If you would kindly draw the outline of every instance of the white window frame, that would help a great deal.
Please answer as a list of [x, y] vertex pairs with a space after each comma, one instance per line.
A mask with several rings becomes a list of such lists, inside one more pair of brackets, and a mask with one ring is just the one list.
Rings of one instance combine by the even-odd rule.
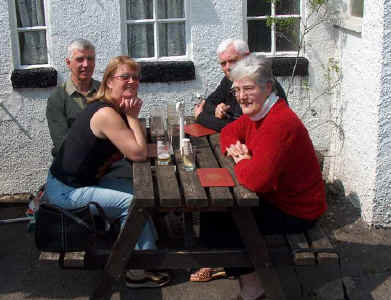
[[[19, 69], [29, 69], [43, 67], [51, 67], [50, 63], [51, 61], [48, 38], [49, 34], [47, 25], [49, 20], [48, 15], [48, 4], [47, 0], [42, 1], [44, 4], [45, 26], [22, 27], [18, 27], [16, 11], [15, 0], [8, 0], [9, 6], [9, 18], [10, 22], [11, 42], [12, 46], [13, 60], [14, 68]], [[46, 30], [46, 40], [47, 54], [48, 64], [23, 65], [21, 63], [21, 53], [19, 41], [19, 32], [26, 32], [41, 31]]]
[[[289, 56], [296, 55], [298, 51], [276, 51], [276, 24], [273, 23], [271, 27], [271, 52], [257, 52], [255, 53], [270, 56]], [[276, 11], [274, 2], [271, 3], [271, 17], [278, 19], [285, 19], [293, 17], [299, 19], [300, 21], [299, 31], [301, 32], [302, 28], [302, 23], [301, 21], [303, 17], [304, 7], [304, 0], [299, 0], [300, 14], [284, 15], [275, 15]], [[247, 14], [247, 0], [242, 2], [244, 3], [243, 7], [243, 15], [245, 16], [244, 33], [246, 40], [248, 40], [248, 20], [265, 20], [270, 16], [262, 16], [248, 17]]]
[[[338, 23], [334, 24], [335, 26], [343, 28], [357, 33], [361, 33], [362, 31], [362, 27], [363, 17], [358, 17], [351, 15], [352, 4], [352, 0], [343, 0], [347, 9], [346, 11], [341, 11], [339, 17]], [[363, 1], [363, 6], [364, 4], [363, 10], [363, 14], [365, 11], [365, 4], [364, 0]]]
[[[184, 0], [184, 18], [158, 19], [157, 16], [157, 2], [160, 0], [153, 0], [153, 19], [131, 20], [127, 20], [126, 11], [126, 0], [121, 0], [121, 39], [122, 49], [125, 54], [128, 55], [127, 28], [128, 24], [154, 24], [154, 56], [146, 58], [135, 58], [136, 61], [184, 61], [189, 59], [190, 55], [190, 48], [191, 42], [190, 38], [189, 13], [189, 0]], [[170, 56], [160, 57], [158, 52], [159, 48], [158, 23], [177, 23], [179, 22], [185, 22], [185, 41], [186, 45], [185, 50], [186, 51], [185, 55], [179, 56]]]

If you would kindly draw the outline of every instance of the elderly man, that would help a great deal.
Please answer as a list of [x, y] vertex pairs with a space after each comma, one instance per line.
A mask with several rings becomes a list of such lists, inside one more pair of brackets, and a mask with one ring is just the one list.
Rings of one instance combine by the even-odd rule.
[[[76, 39], [69, 44], [68, 51], [68, 56], [65, 60], [70, 72], [70, 78], [61, 86], [54, 91], [48, 99], [46, 111], [46, 115], [48, 123], [49, 130], [53, 143], [52, 155], [55, 156], [62, 144], [72, 124], [78, 115], [87, 105], [87, 98], [93, 96], [98, 90], [100, 83], [92, 78], [95, 67], [95, 47], [90, 41], [83, 39]], [[130, 163], [123, 159], [114, 163], [109, 170], [106, 176], [120, 178], [127, 178], [131, 177]]]
[[[238, 118], [242, 115], [242, 111], [239, 105], [231, 91], [232, 83], [230, 77], [230, 73], [233, 67], [237, 62], [250, 53], [248, 45], [245, 41], [237, 39], [226, 39], [220, 43], [216, 51], [221, 68], [225, 75], [216, 90], [200, 103], [196, 105], [194, 112], [196, 122], [204, 126], [215, 130], [220, 131], [229, 123]], [[280, 84], [276, 81], [277, 96], [286, 99], [286, 95]]]
[[100, 83], [92, 78], [95, 66], [95, 48], [93, 44], [87, 40], [83, 39], [78, 39], [71, 42], [68, 48], [68, 57], [64, 60], [70, 71], [70, 78], [61, 86], [56, 89], [48, 99], [46, 113], [50, 133], [54, 146], [52, 151], [53, 157], [57, 153], [68, 131], [76, 117], [87, 105], [87, 98], [95, 94], [99, 87]]

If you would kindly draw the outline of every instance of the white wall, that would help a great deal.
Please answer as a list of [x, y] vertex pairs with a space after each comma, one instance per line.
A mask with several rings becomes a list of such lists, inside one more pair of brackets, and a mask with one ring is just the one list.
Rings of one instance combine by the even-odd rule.
[[[0, 89], [0, 99], [28, 133], [31, 139], [0, 109], [0, 130], [1, 134], [0, 151], [0, 194], [18, 193], [34, 191], [44, 180], [51, 158], [50, 154], [51, 144], [45, 116], [46, 100], [53, 89], [21, 89], [13, 90], [9, 79], [13, 68], [11, 62], [11, 45], [9, 31], [7, 1], [0, 1], [0, 38], [1, 42]], [[189, 22], [191, 38], [191, 53], [189, 59], [193, 61], [196, 69], [196, 79], [192, 81], [169, 83], [142, 83], [140, 87], [140, 96], [144, 99], [145, 105], [142, 110], [142, 115], [147, 117], [150, 105], [170, 101], [185, 100], [188, 115], [193, 107], [194, 94], [197, 92], [206, 95], [213, 91], [223, 76], [216, 59], [215, 51], [218, 43], [224, 39], [234, 37], [243, 38], [244, 27], [242, 0], [190, 0], [190, 13]], [[98, 0], [94, 1], [80, 0], [53, 0], [44, 2], [48, 4], [48, 27], [50, 64], [58, 71], [60, 84], [69, 76], [64, 61], [66, 54], [66, 48], [70, 41], [79, 37], [87, 38], [96, 45], [97, 55], [95, 78], [100, 80], [105, 67], [111, 57], [121, 54], [120, 9], [118, 0]], [[321, 64], [327, 63], [327, 58], [334, 55], [333, 41], [327, 28], [320, 28], [313, 36], [312, 47], [306, 52], [310, 62], [310, 83], [313, 88], [312, 95], [317, 95], [322, 86], [322, 71], [317, 70]], [[325, 127], [316, 127], [317, 123], [329, 118], [330, 108], [328, 97], [323, 97], [317, 104], [318, 115], [312, 118], [305, 117], [316, 145], [328, 146], [328, 136], [325, 132]], [[307, 103], [304, 96], [306, 92], [301, 89], [301, 77], [294, 81], [296, 87], [289, 100], [293, 108], [299, 113], [306, 111]], [[279, 78], [283, 85], [287, 87], [287, 78]]]
[[[390, 116], [391, 112], [390, 97], [390, 59], [391, 45], [390, 26], [391, 22], [390, 13], [390, 1], [365, 1], [364, 10], [364, 17], [362, 21], [362, 32], [358, 33], [342, 27], [338, 29], [339, 33], [338, 46], [343, 78], [340, 96], [336, 100], [334, 113], [338, 114], [344, 133], [343, 139], [335, 135], [330, 148], [339, 155], [331, 160], [330, 180], [341, 180], [345, 188], [345, 192], [356, 206], [361, 207], [362, 216], [366, 222], [373, 225], [391, 226], [390, 192], [391, 172], [391, 131]], [[342, 153], [337, 153], [342, 147]]]

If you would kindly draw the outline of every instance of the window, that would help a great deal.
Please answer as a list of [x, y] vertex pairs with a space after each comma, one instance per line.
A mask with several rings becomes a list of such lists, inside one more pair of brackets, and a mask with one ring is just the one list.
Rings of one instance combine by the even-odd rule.
[[48, 58], [46, 34], [47, 28], [45, 18], [45, 13], [44, 0], [10, 0], [10, 20], [12, 36], [14, 56], [14, 61], [15, 67], [26, 67], [38, 65], [44, 65], [48, 64]]
[[129, 56], [135, 58], [142, 58], [155, 60], [160, 59], [186, 57], [187, 53], [186, 40], [186, 0], [124, 0], [124, 19], [123, 26], [124, 38], [126, 50]]
[[363, 12], [364, 0], [351, 0], [350, 5], [350, 12], [351, 16], [356, 17], [362, 18], [363, 16]]
[[300, 14], [301, 0], [247, 0], [247, 31], [248, 43], [251, 51], [274, 55], [278, 54], [280, 55], [285, 53], [290, 54], [298, 49], [298, 44], [300, 36], [300, 22], [301, 18]]

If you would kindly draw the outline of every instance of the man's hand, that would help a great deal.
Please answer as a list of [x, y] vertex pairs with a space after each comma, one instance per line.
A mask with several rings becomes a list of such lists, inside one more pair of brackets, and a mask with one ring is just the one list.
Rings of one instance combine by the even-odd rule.
[[141, 108], [143, 101], [139, 98], [137, 96], [130, 99], [127, 99], [123, 98], [119, 106], [122, 111], [128, 116], [130, 117], [137, 118], [141, 109]]
[[195, 119], [197, 119], [201, 112], [202, 112], [205, 105], [206, 101], [204, 98], [200, 103], [196, 104], [195, 103], [194, 111], [194, 115]]
[[243, 159], [250, 159], [252, 158], [246, 145], [241, 143], [240, 141], [237, 141], [236, 144], [231, 144], [226, 150], [227, 152], [227, 156], [231, 156], [235, 162], [236, 163], [237, 163]]
[[222, 119], [226, 117], [226, 113], [230, 107], [230, 105], [227, 105], [223, 103], [221, 103], [217, 105], [215, 111], [215, 117], [219, 119]]

